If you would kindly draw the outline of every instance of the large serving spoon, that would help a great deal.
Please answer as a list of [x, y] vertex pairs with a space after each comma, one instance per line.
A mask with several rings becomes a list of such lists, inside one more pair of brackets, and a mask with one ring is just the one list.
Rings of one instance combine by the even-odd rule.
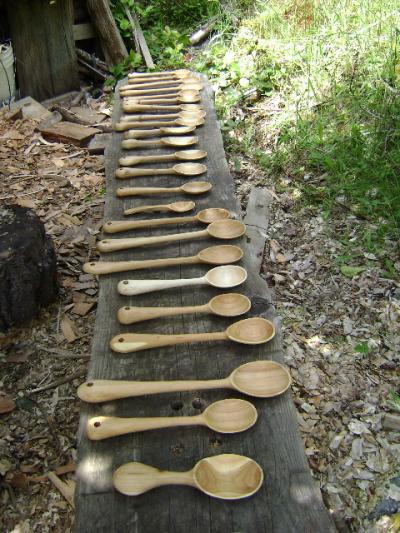
[[185, 78], [194, 74], [193, 72], [188, 69], [176, 69], [178, 70], [162, 71], [155, 71], [143, 73], [137, 72], [128, 73], [128, 79], [147, 79], [153, 77], [166, 77]]
[[137, 295], [166, 289], [202, 285], [209, 285], [216, 288], [226, 289], [235, 287], [245, 282], [247, 278], [247, 271], [242, 267], [234, 265], [225, 265], [216, 267], [208, 271], [204, 276], [193, 278], [185, 278], [162, 280], [158, 279], [136, 280], [124, 280], [118, 283], [117, 287], [120, 294], [125, 295]]
[[221, 208], [208, 208], [203, 210], [202, 210], [196, 215], [189, 217], [179, 217], [143, 220], [135, 221], [112, 221], [106, 222], [103, 226], [103, 231], [107, 233], [114, 233], [131, 230], [145, 228], [155, 227], [173, 224], [176, 225], [186, 223], [200, 222], [204, 224], [209, 224], [213, 222], [230, 218], [230, 213], [228, 210]]
[[118, 131], [122, 131], [121, 126], [128, 131], [124, 135], [124, 139], [136, 138], [155, 137], [162, 135], [179, 135], [191, 133], [195, 130], [197, 125], [200, 125], [199, 122], [205, 123], [203, 119], [195, 119], [194, 121], [188, 120], [188, 121], [181, 119], [181, 126], [166, 127], [154, 128], [150, 129], [136, 130], [129, 126], [133, 123], [123, 123], [118, 125], [119, 129], [117, 131], [117, 124], [115, 128], [117, 132]]
[[153, 120], [159, 120], [161, 117], [165, 119], [190, 118], [203, 118], [206, 116], [206, 112], [203, 110], [192, 110], [194, 111], [187, 110], [183, 110], [177, 113], [163, 114], [153, 114], [155, 115], [148, 114], [140, 115], [131, 114], [123, 115], [119, 118], [121, 122], [128, 121], [145, 122]]
[[181, 213], [190, 211], [194, 209], [195, 203], [191, 201], [180, 201], [167, 204], [149, 205], [126, 209], [123, 214], [126, 215], [133, 215], [141, 213], [152, 212], [172, 212]]
[[97, 247], [100, 252], [110, 252], [139, 247], [148, 245], [168, 243], [207, 237], [212, 237], [225, 240], [234, 239], [242, 236], [246, 230], [246, 226], [240, 221], [229, 219], [212, 222], [204, 230], [165, 235], [150, 237], [122, 238], [118, 239], [105, 239], [98, 242]]
[[[182, 128], [187, 128], [199, 126], [204, 124], [204, 119], [199, 117], [189, 117], [189, 116], [170, 121], [166, 121], [162, 120], [146, 122], [141, 121], [137, 122], [133, 121], [130, 122], [126, 121], [122, 121], [115, 124], [114, 129], [116, 131], [123, 131], [132, 130], [136, 128], [163, 128], [163, 130], [171, 130], [178, 126], [183, 126], [179, 130], [180, 133], [184, 133]], [[136, 130], [136, 134], [132, 135], [135, 139], [140, 134], [143, 136], [153, 136], [159, 134], [153, 129], [145, 129], [141, 130]]]
[[189, 161], [201, 159], [205, 158], [207, 156], [207, 152], [203, 150], [191, 149], [193, 150], [183, 150], [175, 152], [171, 154], [165, 155], [137, 156], [129, 156], [123, 157], [119, 159], [119, 164], [122, 166], [131, 166], [144, 163], [163, 162], [168, 162], [178, 160]]
[[184, 110], [194, 110], [203, 109], [197, 104], [186, 104], [172, 105], [164, 104], [166, 105], [144, 104], [134, 104], [127, 102], [123, 102], [122, 105], [123, 110], [128, 113], [137, 112], [146, 112], [159, 111], [170, 112], [174, 111], [178, 112]]
[[166, 485], [184, 485], [194, 487], [209, 496], [225, 500], [236, 500], [250, 497], [259, 490], [263, 482], [264, 476], [262, 468], [253, 460], [247, 457], [234, 454], [224, 454], [202, 459], [190, 470], [186, 472], [177, 472], [167, 471], [137, 462], [126, 463], [118, 468], [113, 475], [113, 484], [118, 491], [129, 496], [136, 496], [158, 487]]
[[195, 195], [197, 195], [205, 193], [212, 189], [212, 184], [204, 181], [195, 181], [191, 182], [188, 182], [178, 187], [160, 188], [162, 187], [122, 187], [117, 189], [116, 194], [119, 197], [133, 196], [154, 195], [160, 194], [181, 193]]
[[126, 149], [139, 148], [167, 147], [171, 147], [189, 146], [198, 143], [198, 136], [193, 136], [173, 137], [163, 137], [158, 140], [141, 140], [131, 139], [123, 140], [121, 143], [122, 148]]
[[115, 176], [120, 179], [125, 179], [137, 177], [148, 176], [173, 175], [186, 176], [196, 176], [204, 173], [207, 171], [207, 167], [203, 164], [197, 163], [178, 163], [171, 167], [165, 168], [156, 168], [146, 169], [126, 167], [118, 168], [115, 173]]
[[173, 307], [149, 307], [127, 306], [121, 307], [116, 315], [121, 324], [127, 325], [157, 318], [165, 317], [188, 314], [212, 314], [224, 317], [233, 317], [242, 315], [249, 311], [251, 304], [250, 300], [244, 295], [237, 293], [228, 293], [218, 295], [212, 298], [205, 305]]
[[201, 414], [193, 416], [158, 417], [137, 417], [133, 418], [106, 416], [98, 416], [90, 418], [87, 422], [86, 430], [88, 438], [92, 440], [102, 440], [108, 438], [131, 433], [171, 427], [194, 426], [205, 426], [214, 431], [226, 434], [232, 434], [245, 431], [251, 427], [256, 423], [258, 416], [256, 408], [250, 402], [239, 399], [225, 399], [210, 404]]
[[77, 392], [80, 399], [89, 403], [98, 403], [113, 400], [152, 394], [218, 389], [230, 389], [253, 397], [264, 398], [269, 398], [277, 396], [285, 392], [291, 386], [291, 378], [288, 369], [275, 361], [260, 360], [244, 364], [235, 369], [226, 378], [209, 380], [149, 381], [97, 380], [90, 380], [80, 385]]
[[130, 271], [144, 269], [159, 268], [171, 266], [193, 264], [200, 264], [223, 265], [237, 262], [242, 258], [243, 252], [240, 247], [232, 245], [219, 245], [203, 249], [194, 256], [188, 256], [147, 260], [132, 261], [105, 261], [84, 263], [83, 269], [85, 272], [96, 275], [107, 274], [117, 272]]
[[226, 330], [218, 332], [195, 333], [185, 334], [164, 335], [149, 333], [145, 334], [137, 333], [126, 333], [118, 335], [112, 338], [110, 342], [110, 346], [113, 351], [122, 354], [127, 354], [149, 349], [186, 343], [215, 341], [224, 340], [230, 340], [237, 343], [251, 345], [263, 344], [271, 340], [275, 334], [275, 328], [271, 322], [261, 317], [254, 317], [238, 321], [230, 325]]

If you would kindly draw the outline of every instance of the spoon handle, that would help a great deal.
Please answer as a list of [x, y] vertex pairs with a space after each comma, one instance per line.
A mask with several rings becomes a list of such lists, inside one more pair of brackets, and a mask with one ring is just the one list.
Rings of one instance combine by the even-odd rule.
[[103, 226], [103, 231], [107, 233], [115, 233], [123, 231], [145, 228], [155, 227], [167, 225], [180, 224], [188, 223], [197, 221], [197, 216], [191, 216], [189, 217], [175, 217], [160, 219], [143, 220], [133, 221], [112, 221], [106, 222]]
[[126, 354], [140, 351], [148, 349], [174, 345], [179, 344], [193, 342], [200, 342], [222, 340], [228, 339], [225, 332], [220, 332], [192, 334], [165, 335], [153, 334], [134, 334], [126, 333], [118, 335], [111, 339], [110, 346], [112, 350], [118, 353]]
[[87, 273], [97, 275], [120, 272], [154, 268], [159, 268], [178, 265], [195, 264], [200, 262], [197, 256], [191, 256], [189, 257], [165, 258], [160, 259], [137, 261], [112, 261], [108, 262], [106, 261], [90, 262], [83, 264], [83, 270]]
[[196, 416], [155, 417], [131, 418], [101, 416], [90, 418], [87, 423], [87, 434], [90, 440], [102, 440], [107, 438], [130, 433], [145, 431], [170, 427], [177, 427], [189, 425], [203, 425], [203, 419], [201, 414]]
[[112, 239], [106, 239], [98, 242], [97, 247], [100, 252], [110, 252], [127, 249], [143, 246], [157, 244], [167, 243], [188, 240], [204, 237], [208, 236], [208, 229], [204, 230], [159, 236], [147, 237]]
[[171, 211], [169, 204], [157, 204], [159, 205], [154, 205], [142, 206], [134, 208], [126, 209], [123, 214], [126, 215], [132, 215], [140, 213], [151, 212], [166, 212]]
[[177, 160], [176, 153], [165, 155], [143, 156], [129, 156], [123, 157], [119, 159], [119, 164], [122, 166], [132, 166], [138, 164], [150, 162], [150, 163], [155, 162], [166, 162], [173, 161]]
[[162, 139], [156, 140], [143, 140], [129, 139], [127, 140], [123, 140], [121, 144], [122, 148], [129, 148], [127, 149], [133, 148], [144, 147], [142, 148], [151, 147], [160, 147], [164, 146]]
[[144, 176], [169, 175], [177, 174], [173, 168], [168, 168], [138, 169], [127, 167], [123, 168], [118, 168], [115, 173], [115, 176], [120, 179], [124, 179], [128, 178]]
[[79, 398], [84, 401], [90, 403], [97, 403], [130, 397], [135, 397], [149, 394], [153, 394], [202, 390], [208, 390], [222, 388], [232, 388], [230, 382], [229, 378], [214, 380], [191, 380], [169, 381], [133, 381], [111, 380], [89, 380], [81, 384], [78, 388], [77, 393]]
[[149, 195], [158, 194], [173, 193], [177, 193], [182, 192], [181, 187], [164, 188], [162, 187], [125, 187], [117, 189], [116, 194], [119, 197], [132, 196]]
[[127, 325], [157, 318], [196, 313], [205, 313], [210, 312], [208, 304], [204, 304], [206, 305], [178, 307], [141, 307], [129, 306], [121, 307], [118, 311], [117, 316], [119, 323]]
[[207, 282], [203, 276], [198, 278], [163, 280], [124, 280], [118, 283], [118, 292], [123, 295], [135, 295], [167, 289], [174, 288], [206, 284]]

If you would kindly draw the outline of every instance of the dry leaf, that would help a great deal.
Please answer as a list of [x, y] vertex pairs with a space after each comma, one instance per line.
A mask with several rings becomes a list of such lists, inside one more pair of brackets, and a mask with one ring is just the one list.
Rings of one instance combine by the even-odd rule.
[[16, 406], [15, 402], [9, 397], [7, 396], [0, 396], [0, 414], [3, 414], [8, 413], [14, 410]]
[[95, 303], [90, 303], [80, 302], [75, 304], [72, 310], [72, 312], [81, 316], [85, 316], [93, 307]]
[[77, 464], [73, 461], [71, 461], [65, 465], [61, 466], [56, 468], [55, 471], [57, 475], [62, 475], [68, 473], [75, 472]]
[[74, 330], [73, 323], [67, 316], [63, 316], [60, 322], [60, 327], [62, 332], [68, 343], [74, 342], [78, 337]]
[[19, 198], [16, 200], [16, 204], [23, 207], [31, 208], [35, 208], [37, 204], [37, 203], [35, 200], [27, 198]]

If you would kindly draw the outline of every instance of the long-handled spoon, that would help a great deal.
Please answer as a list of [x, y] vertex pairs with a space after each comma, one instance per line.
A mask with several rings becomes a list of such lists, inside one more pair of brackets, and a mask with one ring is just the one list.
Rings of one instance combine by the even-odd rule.
[[277, 396], [285, 392], [291, 386], [291, 377], [287, 368], [277, 362], [265, 360], [260, 360], [244, 364], [236, 368], [226, 378], [210, 380], [151, 381], [94, 380], [90, 380], [80, 385], [77, 392], [80, 399], [90, 403], [97, 403], [130, 397], [134, 397], [151, 394], [218, 389], [230, 389], [253, 397], [268, 398]]
[[148, 79], [154, 77], [159, 77], [166, 78], [170, 77], [175, 78], [185, 78], [194, 75], [194, 73], [188, 69], [177, 69], [179, 70], [163, 71], [155, 71], [144, 73], [133, 72], [128, 74], [128, 80], [139, 79], [137, 80], [144, 79]]
[[133, 97], [129, 97], [125, 99], [126, 103], [135, 105], [142, 104], [165, 104], [196, 103], [200, 101], [201, 99], [200, 95], [194, 91], [184, 90], [181, 95], [170, 97], [147, 98]]
[[126, 209], [123, 214], [126, 215], [133, 215], [141, 213], [152, 212], [172, 212], [181, 213], [190, 211], [194, 209], [195, 203], [191, 201], [181, 201], [167, 204], [149, 205], [144, 206], [140, 206], [135, 208]]
[[138, 84], [129, 82], [129, 87], [120, 88], [123, 92], [130, 89], [135, 90], [158, 88], [167, 86], [170, 87], [178, 87], [184, 89], [187, 85], [192, 85], [196, 86], [197, 90], [201, 90], [204, 86], [203, 83], [196, 78], [192, 77], [189, 77], [183, 80], [169, 80], [149, 81], [146, 83], [142, 83]]
[[223, 454], [202, 459], [190, 470], [186, 472], [177, 472], [167, 471], [137, 462], [126, 463], [118, 468], [113, 475], [113, 484], [118, 491], [129, 496], [136, 496], [158, 487], [166, 485], [184, 485], [196, 488], [205, 494], [212, 497], [225, 500], [236, 500], [250, 497], [259, 490], [263, 482], [264, 476], [262, 468], [253, 460], [247, 457], [234, 454]]
[[250, 300], [244, 295], [237, 293], [228, 293], [218, 295], [212, 298], [204, 305], [178, 307], [149, 307], [127, 306], [121, 307], [117, 313], [117, 317], [120, 323], [127, 325], [157, 318], [173, 316], [185, 314], [201, 314], [206, 313], [226, 317], [233, 317], [242, 315], [249, 311], [251, 304]]
[[209, 224], [213, 222], [230, 218], [230, 213], [228, 210], [221, 208], [208, 208], [203, 210], [202, 210], [196, 215], [189, 217], [179, 217], [143, 220], [135, 221], [112, 221], [106, 222], [103, 226], [103, 231], [107, 233], [116, 233], [118, 232], [144, 228], [155, 227], [166, 225], [199, 222], [205, 224]]
[[164, 105], [158, 105], [150, 104], [152, 105], [138, 104], [132, 104], [128, 102], [123, 102], [122, 105], [123, 110], [128, 113], [137, 112], [144, 112], [159, 111], [170, 112], [174, 111], [178, 112], [184, 110], [195, 110], [202, 109], [198, 104], [194, 104]]
[[238, 321], [229, 326], [226, 330], [218, 332], [212, 332], [192, 334], [178, 334], [170, 335], [130, 333], [126, 333], [118, 335], [112, 338], [110, 342], [110, 346], [113, 351], [123, 354], [127, 354], [149, 349], [185, 343], [230, 340], [237, 343], [252, 345], [264, 344], [273, 338], [275, 334], [275, 328], [271, 322], [260, 317], [254, 317]]
[[137, 417], [133, 418], [106, 416], [99, 416], [93, 417], [88, 420], [86, 428], [88, 438], [92, 440], [100, 440], [130, 433], [139, 432], [170, 427], [195, 426], [205, 426], [212, 430], [220, 433], [231, 434], [237, 433], [245, 431], [251, 427], [256, 423], [258, 416], [256, 408], [250, 402], [239, 399], [225, 399], [210, 404], [201, 414], [193, 416], [158, 417]]
[[[183, 91], [195, 91], [198, 93], [204, 87], [200, 82], [190, 81], [187, 82], [183, 82], [179, 85], [172, 86], [156, 87], [152, 87], [148, 88], [148, 85], [128, 85], [120, 89], [120, 94], [122, 98], [134, 96], [142, 97], [147, 96], [154, 96], [166, 94], [179, 93]], [[163, 85], [169, 85], [168, 83]]]
[[195, 195], [204, 194], [213, 188], [211, 183], [203, 181], [194, 181], [192, 182], [188, 182], [178, 187], [160, 188], [162, 187], [122, 187], [117, 189], [116, 193], [118, 197], [151, 195], [166, 194], [181, 193]]
[[198, 143], [198, 136], [184, 136], [182, 137], [164, 137], [158, 140], [141, 140], [131, 139], [123, 140], [121, 144], [122, 148], [126, 149], [139, 148], [167, 147], [189, 146]]
[[87, 273], [98, 275], [111, 273], [144, 269], [159, 268], [171, 266], [193, 264], [200, 264], [223, 265], [237, 262], [242, 258], [243, 252], [240, 248], [234, 245], [218, 245], [203, 249], [194, 256], [187, 256], [171, 258], [165, 258], [149, 260], [129, 261], [104, 261], [84, 263], [83, 270]]
[[[124, 139], [136, 138], [155, 137], [163, 135], [179, 135], [191, 133], [195, 130], [197, 125], [200, 125], [198, 120], [194, 120], [195, 124], [194, 126], [191, 120], [182, 120], [182, 124], [186, 124], [182, 126], [165, 127], [139, 130], [135, 130], [128, 127], [128, 131], [124, 135]], [[125, 126], [126, 125], [128, 126], [132, 123], [124, 123], [121, 125]], [[200, 121], [204, 122], [202, 118]]]
[[[194, 117], [188, 116], [171, 121], [160, 120], [160, 115], [159, 120], [146, 122], [142, 121], [137, 122], [133, 121], [130, 122], [126, 121], [119, 122], [115, 124], [114, 131], [124, 131], [131, 130], [137, 128], [157, 128], [162, 127], [171, 129], [176, 126], [189, 127], [194, 127], [199, 126], [204, 124], [204, 118], [193, 116]], [[146, 130], [139, 130], [142, 131], [148, 131]]]
[[124, 280], [118, 283], [118, 292], [123, 295], [137, 295], [166, 289], [202, 285], [209, 285], [216, 288], [226, 289], [235, 287], [245, 282], [247, 275], [247, 271], [242, 267], [234, 265], [226, 265], [216, 267], [208, 271], [204, 276], [193, 278], [185, 278], [162, 280], [158, 279], [136, 280]]
[[144, 163], [163, 162], [168, 162], [178, 160], [188, 161], [202, 159], [207, 156], [207, 151], [201, 150], [191, 149], [193, 150], [186, 150], [178, 151], [174, 153], [166, 155], [137, 156], [129, 156], [123, 157], [119, 159], [119, 164], [122, 166], [131, 166]]
[[177, 113], [163, 114], [153, 114], [155, 115], [148, 114], [140, 115], [131, 114], [123, 115], [119, 118], [122, 122], [127, 121], [145, 122], [153, 120], [159, 120], [161, 116], [164, 119], [191, 118], [203, 118], [206, 116], [206, 112], [203, 110], [196, 110], [192, 111], [188, 110], [183, 110]]
[[204, 230], [165, 235], [150, 237], [122, 238], [118, 239], [105, 239], [98, 242], [97, 247], [100, 252], [110, 252], [133, 248], [148, 245], [168, 243], [207, 237], [212, 237], [225, 240], [234, 239], [242, 236], [246, 230], [246, 226], [240, 221], [229, 219], [212, 222]]
[[158, 89], [155, 94], [151, 93], [155, 90], [145, 91], [138, 91], [142, 94], [131, 94], [137, 91], [130, 91], [129, 94], [122, 95], [127, 101], [135, 99], [145, 100], [147, 102], [148, 100], [161, 99], [188, 98], [198, 98], [197, 102], [201, 99], [200, 94], [198, 90], [189, 87], [192, 86], [188, 86], [183, 89], [179, 90], [175, 88], [170, 88], [169, 91], [171, 92], [164, 92], [160, 93]]
[[146, 169], [126, 167], [118, 168], [115, 173], [115, 176], [120, 179], [124, 179], [137, 177], [148, 176], [170, 175], [189, 176], [196, 176], [204, 173], [208, 170], [205, 165], [198, 163], [178, 163], [171, 167], [167, 168], [158, 168]]

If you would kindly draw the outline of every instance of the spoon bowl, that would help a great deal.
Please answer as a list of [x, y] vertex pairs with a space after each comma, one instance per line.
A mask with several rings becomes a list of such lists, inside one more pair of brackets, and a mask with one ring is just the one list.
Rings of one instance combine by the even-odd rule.
[[210, 236], [221, 239], [230, 239], [237, 238], [243, 235], [246, 229], [244, 224], [240, 221], [229, 219], [213, 222], [208, 226], [207, 230]]
[[256, 423], [258, 416], [257, 410], [250, 402], [239, 399], [226, 399], [212, 403], [206, 408], [202, 416], [207, 426], [211, 429], [217, 432], [230, 434], [244, 431], [250, 428]]
[[180, 189], [184, 192], [188, 194], [194, 194], [192, 195], [202, 194], [212, 189], [212, 184], [208, 182], [202, 181], [192, 181], [194, 182], [189, 182], [182, 185], [181, 185]]
[[243, 256], [243, 252], [241, 248], [237, 246], [233, 245], [217, 245], [215, 246], [208, 247], [202, 250], [197, 254], [200, 260], [205, 263], [210, 264], [220, 265], [232, 263], [239, 261]]
[[179, 202], [175, 202], [168, 204], [168, 206], [169, 210], [174, 212], [181, 213], [193, 210], [195, 206], [195, 203], [191, 201], [181, 201]]
[[227, 328], [227, 332], [228, 338], [236, 342], [255, 345], [267, 342], [273, 338], [275, 334], [275, 329], [272, 323], [260, 317], [253, 317], [236, 322]]
[[249, 299], [245, 296], [241, 294], [237, 293], [227, 293], [218, 295], [211, 299], [208, 305], [213, 314], [220, 316], [227, 317], [232, 317], [239, 316], [248, 312], [251, 307], [251, 303]]
[[212, 286], [218, 288], [232, 288], [237, 286], [243, 283], [247, 278], [247, 271], [243, 268], [239, 266], [235, 265], [222, 265], [209, 270], [205, 277], [208, 283]]
[[208, 224], [217, 221], [230, 218], [230, 212], [223, 208], [208, 208], [200, 211], [197, 215], [197, 220], [203, 223]]
[[278, 363], [273, 361], [261, 360], [243, 364], [233, 371], [229, 377], [231, 388], [250, 396], [261, 398], [270, 398], [281, 394], [289, 388], [291, 383], [291, 378], [287, 369]]

